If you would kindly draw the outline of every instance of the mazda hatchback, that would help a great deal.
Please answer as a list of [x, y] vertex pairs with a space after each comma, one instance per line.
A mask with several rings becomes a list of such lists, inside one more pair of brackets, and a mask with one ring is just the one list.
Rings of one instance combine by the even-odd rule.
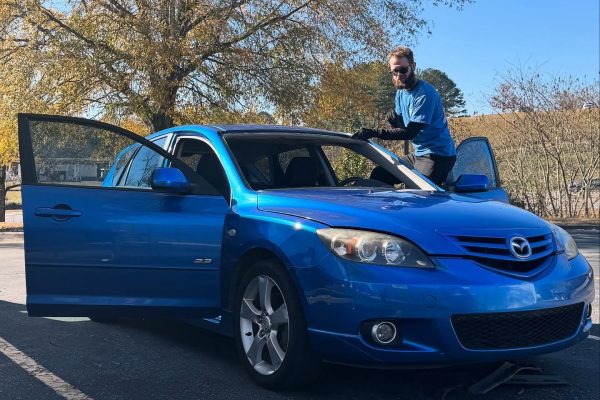
[[98, 321], [109, 318], [182, 318], [234, 338], [243, 365], [258, 384], [274, 388], [296, 385], [315, 377], [322, 361], [370, 367], [389, 367], [497, 361], [558, 351], [579, 342], [589, 334], [594, 286], [593, 271], [567, 232], [526, 211], [509, 205], [500, 184], [492, 151], [486, 138], [470, 138], [458, 147], [458, 161], [443, 190], [376, 143], [352, 139], [348, 134], [296, 127], [247, 125], [179, 126], [143, 138], [117, 127], [85, 119], [25, 114], [19, 118], [28, 315], [33, 316], [85, 316]]

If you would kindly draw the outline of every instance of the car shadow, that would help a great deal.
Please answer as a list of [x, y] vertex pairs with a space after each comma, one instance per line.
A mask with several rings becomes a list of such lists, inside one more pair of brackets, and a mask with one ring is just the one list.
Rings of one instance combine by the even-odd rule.
[[[95, 399], [246, 399], [251, 398], [272, 399], [424, 399], [482, 398], [468, 392], [468, 386], [493, 371], [500, 364], [482, 364], [431, 369], [375, 370], [325, 364], [318, 380], [313, 384], [299, 389], [274, 392], [256, 386], [246, 374], [240, 362], [232, 339], [181, 322], [158, 320], [120, 320], [107, 324], [92, 322], [85, 318], [69, 318], [53, 319], [28, 317], [24, 305], [0, 301], [0, 336], [46, 368]], [[528, 388], [517, 386], [501, 386], [484, 397], [491, 399], [503, 399], [517, 396], [521, 399], [538, 398], [540, 394], [552, 394], [552, 398], [584, 398], [588, 390], [598, 390], [598, 383], [578, 381], [586, 379], [577, 368], [586, 360], [591, 374], [598, 374], [599, 341], [587, 340], [565, 351], [525, 361], [536, 365], [543, 364], [546, 373], [562, 373], [572, 384], [568, 386]], [[594, 324], [593, 335], [599, 335], [599, 325]], [[558, 371], [560, 366], [565, 366], [566, 371]], [[0, 354], [0, 368], [3, 361]]]

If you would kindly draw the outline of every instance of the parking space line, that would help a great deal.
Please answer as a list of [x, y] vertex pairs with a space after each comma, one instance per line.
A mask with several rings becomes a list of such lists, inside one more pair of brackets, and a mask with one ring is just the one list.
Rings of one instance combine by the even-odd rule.
[[43, 383], [62, 397], [68, 400], [92, 400], [91, 398], [71, 385], [60, 378], [53, 374], [24, 353], [9, 343], [0, 336], [0, 352], [6, 356], [23, 369], [29, 374]]
[[588, 338], [591, 339], [595, 340], [600, 341], [600, 337], [592, 335], [589, 335]]

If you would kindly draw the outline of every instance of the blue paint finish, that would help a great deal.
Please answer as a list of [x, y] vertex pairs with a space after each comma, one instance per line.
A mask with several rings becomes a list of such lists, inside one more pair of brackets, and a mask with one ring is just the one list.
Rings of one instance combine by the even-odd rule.
[[455, 184], [455, 191], [458, 193], [479, 192], [488, 190], [490, 185], [487, 175], [464, 174], [460, 176]]
[[523, 210], [503, 203], [485, 201], [468, 196], [461, 196], [445, 192], [412, 191], [408, 192], [370, 189], [326, 189], [288, 189], [262, 193], [259, 195], [258, 206], [261, 210], [306, 218], [336, 227], [350, 227], [392, 233], [408, 239], [417, 244], [429, 254], [464, 254], [461, 250], [446, 238], [446, 234], [470, 234], [484, 236], [499, 230], [508, 231], [515, 234], [524, 234], [535, 231], [541, 234], [551, 232], [546, 222], [532, 214]]
[[[270, 253], [284, 266], [289, 269], [291, 278], [298, 284], [294, 270], [301, 268], [311, 270], [322, 264], [320, 260], [332, 254], [325, 247], [315, 233], [316, 229], [326, 227], [322, 224], [296, 217], [260, 212], [254, 207], [247, 205], [237, 209], [237, 213], [229, 216], [226, 223], [226, 230], [235, 230], [235, 236], [225, 235], [223, 242], [223, 254], [221, 287], [223, 303], [226, 310], [230, 307], [228, 297], [232, 289], [231, 285], [235, 283], [235, 269], [240, 258], [253, 251], [260, 250]], [[305, 312], [309, 311], [306, 299], [301, 296], [300, 299], [304, 306]], [[249, 265], [241, 265], [241, 272], [243, 275], [243, 268]], [[303, 290], [298, 286], [299, 293]]]
[[463, 195], [484, 200], [497, 201], [509, 204], [509, 198], [507, 192], [502, 188], [496, 188], [488, 191], [472, 193], [465, 194]]
[[[569, 262], [564, 253], [557, 253], [548, 224], [533, 214], [501, 202], [485, 200], [507, 194], [500, 189], [463, 196], [442, 191], [403, 191], [357, 188], [313, 188], [254, 191], [247, 187], [221, 134], [260, 131], [305, 133], [299, 128], [248, 126], [188, 126], [174, 128], [154, 135], [172, 134], [171, 144], [164, 145], [171, 153], [177, 136], [197, 136], [209, 142], [221, 162], [231, 189], [231, 197], [173, 194], [112, 188], [114, 166], [100, 188], [26, 184], [23, 189], [28, 308], [30, 315], [156, 316], [186, 319], [223, 334], [232, 335], [231, 302], [237, 282], [248, 265], [241, 262], [247, 255], [260, 254], [275, 258], [289, 274], [305, 314], [312, 346], [327, 360], [366, 366], [487, 361], [529, 356], [560, 350], [582, 340], [589, 332], [590, 320], [583, 317], [577, 333], [556, 343], [530, 348], [480, 351], [466, 350], [459, 342], [449, 319], [455, 314], [531, 311], [593, 301], [594, 284], [587, 261], [580, 255]], [[316, 230], [331, 227], [343, 227], [381, 232], [402, 237], [422, 249], [437, 267], [432, 269], [409, 268], [366, 264], [344, 260], [334, 255], [317, 236]], [[493, 242], [493, 238], [516, 236], [545, 238], [549, 259], [530, 274], [500, 271], [475, 261], [473, 252], [461, 243], [462, 237], [476, 237], [491, 240], [496, 248], [503, 248], [504, 242]], [[360, 335], [360, 327], [364, 321], [389, 318], [399, 322], [403, 343], [390, 349], [371, 344]], [[315, 134], [342, 137], [336, 133], [314, 130]]]
[[[187, 309], [192, 316], [200, 316], [207, 312], [213, 312], [220, 307], [218, 288], [221, 243], [224, 218], [229, 207], [221, 196], [183, 196], [157, 193], [150, 190], [121, 190], [105, 188], [83, 188], [40, 186], [23, 186], [24, 207], [23, 214], [26, 231], [26, 254], [28, 294], [28, 307], [32, 315], [38, 314], [37, 308], [46, 302], [45, 315], [65, 315], [62, 306], [90, 304], [88, 315], [97, 311], [98, 306], [139, 306], [146, 309], [145, 315], [153, 315], [152, 307], [178, 308]], [[35, 215], [35, 209], [41, 206], [52, 207], [62, 203], [81, 213], [79, 217], [61, 220]], [[210, 264], [194, 264], [198, 258], [212, 259]]]
[[172, 193], [179, 193], [184, 194], [190, 192], [190, 185], [186, 178], [180, 170], [175, 168], [158, 168], [153, 172], [151, 186], [153, 190], [161, 192]]
[[[476, 263], [455, 258], [435, 259], [438, 269], [429, 271], [403, 268], [372, 266], [344, 262], [345, 266], [336, 265], [332, 274], [325, 268], [302, 275], [301, 284], [311, 307], [309, 327], [313, 342], [326, 359], [342, 362], [365, 365], [383, 365], [407, 363], [442, 363], [464, 361], [490, 361], [555, 351], [571, 345], [587, 336], [583, 324], [575, 335], [559, 343], [519, 350], [474, 351], [464, 349], [458, 341], [450, 323], [452, 314], [524, 311], [562, 306], [581, 302], [590, 303], [594, 296], [593, 282], [588, 275], [589, 267], [581, 255], [569, 263], [562, 254], [556, 258], [549, 274], [534, 281], [527, 281], [501, 276], [481, 268]], [[366, 320], [387, 318], [399, 321], [402, 335], [406, 340], [401, 347], [393, 349], [378, 348], [364, 341], [359, 335], [360, 323]], [[345, 267], [346, 276], [341, 280], [335, 271]]]

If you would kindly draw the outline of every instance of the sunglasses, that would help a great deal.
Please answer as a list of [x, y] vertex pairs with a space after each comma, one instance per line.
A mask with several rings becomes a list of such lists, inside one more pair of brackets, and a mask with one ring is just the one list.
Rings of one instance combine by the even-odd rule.
[[394, 76], [398, 76], [402, 74], [404, 74], [408, 72], [410, 68], [409, 66], [402, 66], [404, 67], [400, 67], [394, 70], [389, 72], [390, 74]]

